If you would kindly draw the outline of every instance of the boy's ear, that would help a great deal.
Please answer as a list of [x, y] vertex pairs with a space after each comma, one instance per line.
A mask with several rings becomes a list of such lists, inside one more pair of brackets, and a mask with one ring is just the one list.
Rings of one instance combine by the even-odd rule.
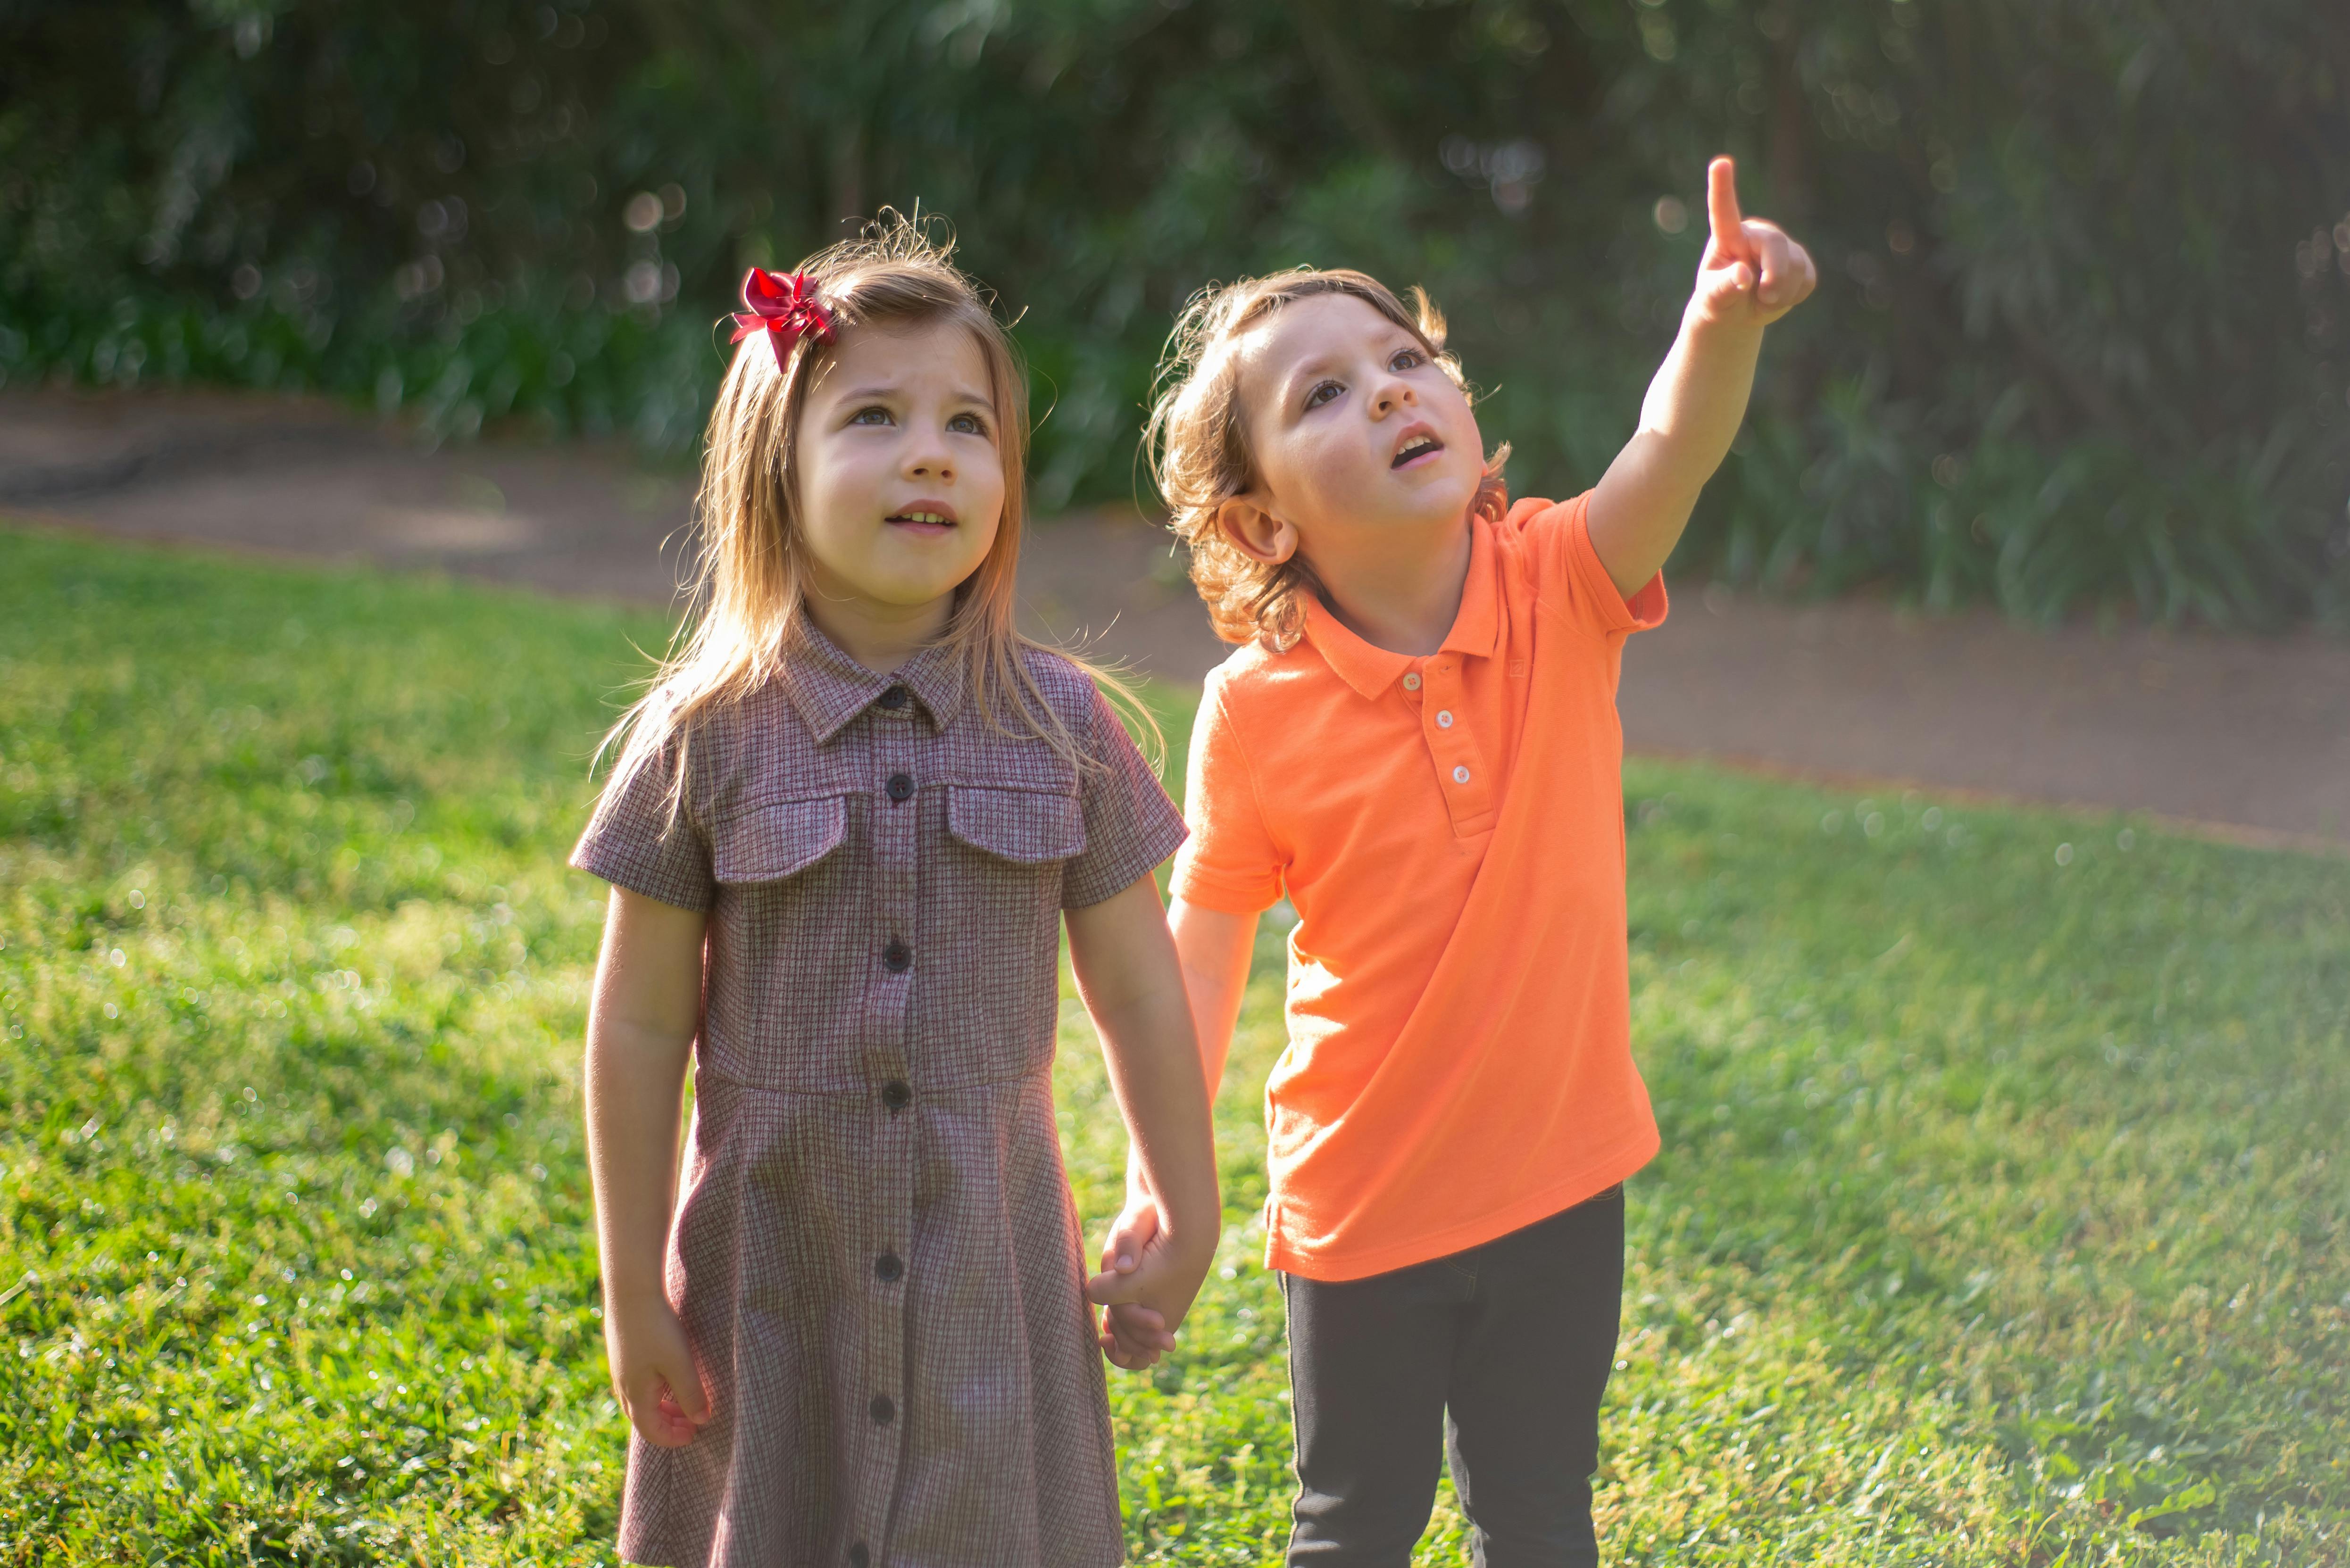
[[1218, 509], [1217, 524], [1225, 538], [1247, 556], [1268, 565], [1279, 565], [1295, 555], [1300, 540], [1295, 525], [1288, 520], [1275, 516], [1253, 497], [1245, 495], [1230, 498]]

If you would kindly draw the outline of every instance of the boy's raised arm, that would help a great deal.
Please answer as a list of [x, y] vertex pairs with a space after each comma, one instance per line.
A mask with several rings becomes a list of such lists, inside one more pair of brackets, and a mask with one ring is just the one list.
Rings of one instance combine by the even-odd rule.
[[1679, 335], [1648, 390], [1638, 428], [1594, 490], [1588, 514], [1592, 545], [1618, 590], [1629, 598], [1659, 571], [1686, 526], [1699, 493], [1724, 457], [1745, 413], [1764, 328], [1800, 303], [1815, 286], [1817, 274], [1805, 250], [1773, 224], [1740, 214], [1732, 160], [1719, 156], [1708, 167], [1710, 237]]

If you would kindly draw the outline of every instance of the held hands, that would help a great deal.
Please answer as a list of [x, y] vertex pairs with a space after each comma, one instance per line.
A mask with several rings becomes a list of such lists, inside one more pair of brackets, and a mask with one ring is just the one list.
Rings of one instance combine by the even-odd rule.
[[689, 1337], [678, 1314], [664, 1297], [626, 1304], [608, 1301], [606, 1324], [608, 1358], [616, 1397], [638, 1434], [654, 1447], [677, 1448], [690, 1444], [712, 1413], [712, 1403], [694, 1360]]
[[1128, 1202], [1105, 1244], [1101, 1272], [1087, 1282], [1087, 1299], [1106, 1308], [1098, 1338], [1106, 1357], [1126, 1370], [1145, 1370], [1176, 1345], [1175, 1332], [1196, 1295], [1213, 1255], [1213, 1237], [1202, 1247], [1180, 1242], [1163, 1227], [1156, 1199], [1130, 1184]]
[[1817, 282], [1814, 265], [1805, 250], [1773, 223], [1742, 217], [1736, 196], [1734, 161], [1725, 156], [1712, 159], [1708, 171], [1708, 209], [1711, 231], [1689, 309], [1691, 318], [1721, 325], [1762, 328], [1783, 317], [1812, 292]]

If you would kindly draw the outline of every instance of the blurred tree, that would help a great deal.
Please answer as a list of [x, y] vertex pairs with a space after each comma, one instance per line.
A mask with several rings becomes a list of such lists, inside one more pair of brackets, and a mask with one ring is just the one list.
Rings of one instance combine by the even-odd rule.
[[2095, 606], [2233, 623], [2350, 615], [2350, 21], [2328, 0], [963, 0], [842, 5], [637, 0], [0, 0], [0, 379], [191, 379], [333, 389], [414, 412], [437, 435], [511, 421], [689, 449], [723, 361], [712, 331], [748, 261], [787, 265], [884, 202], [952, 217], [969, 265], [1001, 289], [1038, 373], [1040, 497], [1050, 506], [1134, 492], [1139, 413], [1170, 314], [1202, 282], [1295, 263], [1350, 264], [1435, 291], [1529, 493], [1588, 484], [1627, 431], [1702, 244], [1703, 159], [1738, 153], [1749, 209], [1784, 221], [1822, 262], [1824, 290], [1773, 341], [1758, 409], [1676, 566], [1792, 590], [1883, 583], [1936, 607], [1985, 597], [2034, 618]]

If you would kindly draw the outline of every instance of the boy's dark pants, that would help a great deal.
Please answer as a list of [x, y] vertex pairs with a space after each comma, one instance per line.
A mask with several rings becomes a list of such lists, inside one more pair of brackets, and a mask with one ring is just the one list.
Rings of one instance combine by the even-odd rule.
[[1430, 1517], [1443, 1441], [1481, 1568], [1596, 1564], [1590, 1479], [1598, 1459], [1597, 1416], [1620, 1325], [1625, 1211], [1620, 1187], [1528, 1227], [1461, 1253], [1360, 1280], [1330, 1283], [1284, 1273], [1300, 1483], [1288, 1562], [1320, 1568], [1402, 1568]]

